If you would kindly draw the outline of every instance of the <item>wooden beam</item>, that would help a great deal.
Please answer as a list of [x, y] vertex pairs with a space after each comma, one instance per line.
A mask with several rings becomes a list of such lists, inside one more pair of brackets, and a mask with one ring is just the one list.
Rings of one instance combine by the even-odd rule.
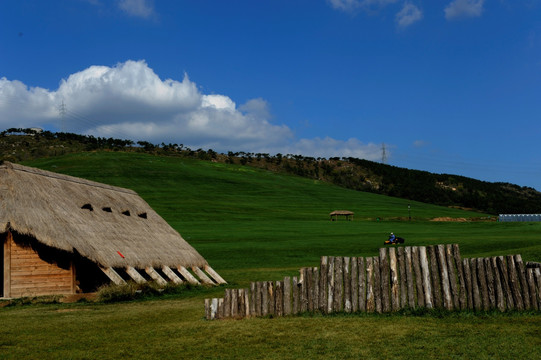
[[172, 270], [172, 269], [167, 266], [163, 266], [162, 269], [163, 273], [175, 284], [178, 285], [183, 283], [182, 279], [175, 274]]
[[213, 269], [207, 264], [204, 267], [204, 269], [208, 275], [210, 275], [215, 282], [219, 284], [227, 284], [227, 282]]
[[215, 285], [214, 281], [213, 281], [199, 268], [194, 266], [194, 267], [191, 268], [194, 272], [200, 279], [204, 284], [213, 285]]
[[182, 266], [178, 265], [177, 269], [182, 276], [191, 284], [200, 285], [200, 283], [187, 269]]
[[106, 268], [101, 266], [99, 266], [99, 267], [102, 271], [113, 283], [117, 285], [121, 285], [126, 284], [125, 280], [111, 267]]
[[141, 284], [145, 283], [146, 281], [139, 273], [136, 269], [130, 266], [127, 266], [125, 269], [126, 272], [136, 283]]
[[157, 283], [161, 286], [165, 286], [167, 283], [167, 281], [152, 267], [146, 267], [145, 270], [146, 273]]
[[11, 295], [11, 256], [10, 252], [11, 248], [11, 242], [13, 241], [11, 232], [8, 231], [6, 240], [3, 245], [4, 247], [4, 267], [3, 271], [4, 275], [3, 284], [4, 282], [4, 287], [3, 296], [8, 299]]

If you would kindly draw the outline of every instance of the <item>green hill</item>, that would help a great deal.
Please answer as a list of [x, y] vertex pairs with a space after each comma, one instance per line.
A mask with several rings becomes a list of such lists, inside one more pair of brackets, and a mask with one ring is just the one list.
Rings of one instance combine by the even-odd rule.
[[[498, 223], [493, 221], [435, 222], [429, 220], [435, 218], [457, 218], [478, 219], [486, 214], [426, 204], [375, 194], [345, 189], [325, 182], [243, 166], [184, 158], [120, 152], [92, 152], [73, 154], [24, 162], [28, 165], [98, 181], [135, 190], [218, 270], [231, 281], [245, 282], [258, 279], [266, 280], [295, 271], [301, 266], [316, 266], [321, 255], [373, 256], [391, 231], [405, 238], [408, 245], [422, 245], [458, 242], [465, 255], [506, 254], [520, 252], [528, 259], [541, 259], [541, 246], [533, 240], [541, 229], [541, 224]], [[355, 212], [354, 221], [329, 221], [329, 212], [338, 209], [345, 209]], [[408, 218], [408, 205], [411, 205], [411, 222]]]

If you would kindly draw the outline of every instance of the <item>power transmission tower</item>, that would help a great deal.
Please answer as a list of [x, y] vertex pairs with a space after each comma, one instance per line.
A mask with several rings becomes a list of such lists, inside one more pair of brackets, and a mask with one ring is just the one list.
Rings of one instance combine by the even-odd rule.
[[385, 164], [386, 164], [387, 160], [387, 156], [386, 151], [385, 143], [382, 143], [382, 163]]
[[59, 107], [59, 112], [61, 119], [61, 124], [60, 129], [61, 127], [61, 132], [66, 132], [65, 129], [65, 119], [66, 111], [66, 106], [63, 100]]

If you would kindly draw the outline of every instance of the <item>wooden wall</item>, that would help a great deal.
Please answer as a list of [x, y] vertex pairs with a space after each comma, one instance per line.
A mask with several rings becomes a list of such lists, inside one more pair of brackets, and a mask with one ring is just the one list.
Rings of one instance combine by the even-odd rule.
[[75, 293], [75, 270], [72, 263], [68, 269], [64, 269], [53, 263], [47, 262], [41, 259], [37, 252], [30, 247], [19, 244], [15, 241], [12, 234], [8, 232], [6, 240], [4, 243], [3, 280], [3, 296], [13, 298], [27, 296], [54, 295], [61, 294], [70, 294]]
[[311, 312], [327, 314], [341, 312], [355, 312], [384, 313], [409, 308], [437, 308], [449, 310], [469, 310], [476, 311], [541, 310], [541, 263], [524, 264], [520, 255], [512, 255], [487, 258], [461, 258], [457, 243], [424, 247], [389, 247], [380, 249], [379, 256], [367, 257], [322, 257], [320, 267], [301, 268], [299, 276], [287, 277], [282, 281], [254, 282], [248, 289], [226, 289], [224, 298], [205, 299], [206, 319], [237, 318], [256, 316], [280, 316]]

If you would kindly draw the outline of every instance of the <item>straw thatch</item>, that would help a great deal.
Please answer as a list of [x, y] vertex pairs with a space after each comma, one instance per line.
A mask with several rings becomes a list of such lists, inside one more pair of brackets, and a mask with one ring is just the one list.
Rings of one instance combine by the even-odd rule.
[[0, 167], [0, 234], [9, 231], [30, 236], [45, 245], [72, 253], [77, 253], [104, 267], [122, 267], [131, 266], [137, 268], [169, 266], [202, 267], [207, 264], [204, 258], [191, 246], [170, 226], [141, 198], [134, 191], [15, 164], [4, 162]]
[[335, 210], [328, 215], [333, 216], [338, 215], [345, 216], [354, 215], [354, 212], [353, 212], [346, 210]]

